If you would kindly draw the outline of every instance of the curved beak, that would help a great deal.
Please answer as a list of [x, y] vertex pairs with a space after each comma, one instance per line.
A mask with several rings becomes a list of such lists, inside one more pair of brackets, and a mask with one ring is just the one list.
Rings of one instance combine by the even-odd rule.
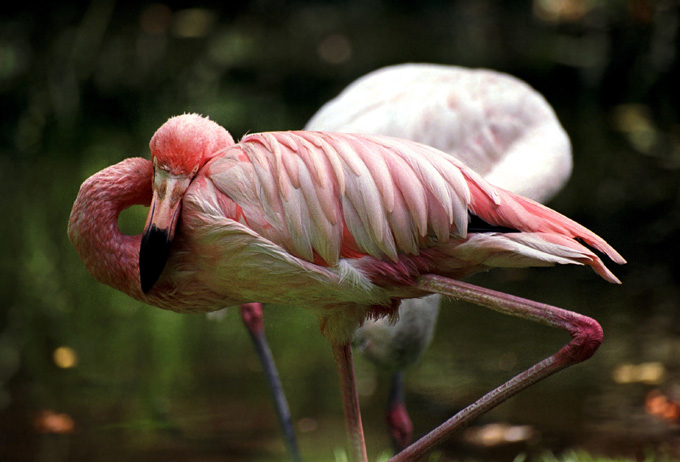
[[161, 169], [156, 169], [154, 176], [154, 191], [149, 213], [142, 238], [139, 255], [139, 263], [140, 281], [142, 290], [145, 294], [151, 289], [160, 276], [167, 262], [179, 217], [182, 198], [192, 179], [182, 176], [174, 176]]

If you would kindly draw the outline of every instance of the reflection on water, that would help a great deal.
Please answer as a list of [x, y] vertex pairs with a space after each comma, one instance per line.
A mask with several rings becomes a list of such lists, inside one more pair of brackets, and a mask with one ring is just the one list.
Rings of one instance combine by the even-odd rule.
[[[7, 24], [17, 38], [0, 43], [0, 56], [10, 57], [0, 69], [2, 100], [7, 113], [20, 115], [3, 126], [0, 193], [6, 206], [0, 224], [0, 289], [0, 461], [282, 460], [285, 451], [257, 358], [236, 310], [219, 319], [163, 312], [143, 305], [95, 282], [85, 271], [66, 237], [66, 222], [79, 185], [89, 175], [130, 155], [146, 155], [150, 134], [171, 115], [191, 110], [210, 115], [240, 137], [244, 132], [301, 127], [314, 110], [354, 78], [389, 62], [428, 61], [490, 67], [520, 75], [546, 94], [573, 140], [575, 161], [573, 180], [551, 205], [605, 237], [630, 263], [613, 269], [624, 285], [609, 285], [587, 270], [576, 267], [496, 272], [474, 276], [471, 282], [584, 313], [602, 323], [606, 340], [593, 358], [543, 381], [508, 401], [442, 446], [439, 460], [513, 460], [516, 454], [582, 448], [597, 454], [634, 456], [680, 449], [680, 290], [677, 254], [680, 237], [678, 106], [668, 90], [678, 59], [665, 48], [669, 15], [650, 15], [648, 2], [633, 2], [625, 12], [614, 6], [595, 8], [595, 2], [559, 2], [573, 7], [569, 14], [542, 11], [556, 1], [517, 8], [489, 2], [459, 1], [385, 6], [371, 34], [364, 33], [371, 7], [311, 6], [299, 1], [298, 11], [276, 10], [276, 20], [246, 2], [219, 18], [208, 9], [174, 17], [170, 7], [155, 5], [161, 15], [118, 10], [107, 2], [94, 2], [86, 14], [71, 7], [43, 17], [19, 16]], [[469, 305], [449, 303], [442, 311], [433, 345], [406, 376], [407, 398], [417, 434], [423, 434], [491, 388], [559, 349], [569, 338], [567, 334]], [[330, 349], [310, 314], [294, 308], [267, 307], [266, 325], [306, 460], [330, 460], [345, 444], [342, 411]], [[373, 458], [390, 450], [384, 423], [388, 376], [358, 356], [357, 370], [369, 452]], [[121, 228], [131, 235], [141, 228], [146, 212], [142, 206], [121, 217]], [[42, 56], [27, 43], [49, 43]], [[36, 28], [47, 34], [33, 41]]]

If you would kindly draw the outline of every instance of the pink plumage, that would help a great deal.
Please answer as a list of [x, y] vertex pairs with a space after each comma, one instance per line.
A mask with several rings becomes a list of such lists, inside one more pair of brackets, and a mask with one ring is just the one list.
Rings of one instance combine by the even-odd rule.
[[[177, 311], [210, 311], [251, 301], [308, 307], [318, 315], [325, 334], [332, 343], [345, 343], [373, 306], [392, 306], [395, 299], [425, 295], [409, 283], [422, 274], [431, 273], [457, 278], [494, 267], [548, 266], [558, 263], [587, 264], [610, 282], [619, 282], [593, 251], [580, 243], [579, 239], [621, 264], [624, 259], [602, 239], [571, 220], [535, 202], [491, 186], [459, 161], [425, 145], [388, 137], [315, 132], [282, 132], [247, 135], [240, 143], [229, 146], [228, 140], [213, 147], [217, 154], [194, 177], [182, 201], [181, 221], [170, 258], [157, 285], [145, 296], [133, 283], [138, 277], [138, 268], [132, 263], [139, 239], [121, 236], [109, 225], [107, 245], [116, 245], [117, 252], [101, 251], [102, 245], [83, 238], [83, 227], [99, 227], [82, 216], [93, 209], [121, 208], [119, 194], [131, 195], [137, 184], [138, 203], [148, 201], [151, 180], [146, 160], [128, 161], [101, 172], [86, 182], [72, 212], [70, 236], [90, 270], [98, 279], [148, 303]], [[467, 233], [470, 212], [490, 225], [510, 228], [519, 232]], [[110, 195], [111, 205], [93, 204], [93, 194]], [[154, 138], [173, 135], [179, 118], [171, 119], [171, 130], [160, 130]], [[114, 266], [126, 261], [129, 267], [104, 275], [100, 268]], [[127, 179], [112, 184], [104, 179], [118, 175]]]
[[[591, 355], [603, 339], [597, 322], [571, 312], [451, 280], [494, 267], [520, 267], [571, 264], [588, 265], [609, 282], [619, 282], [592, 249], [602, 252], [618, 264], [626, 261], [601, 238], [575, 222], [539, 204], [491, 185], [454, 158], [422, 144], [388, 137], [317, 132], [284, 132], [249, 135], [236, 145], [224, 128], [194, 114], [173, 118], [156, 132], [151, 142], [152, 162], [138, 158], [125, 160], [90, 177], [83, 183], [71, 213], [68, 236], [94, 278], [146, 303], [178, 312], [206, 312], [253, 301], [305, 307], [317, 315], [322, 333], [331, 343], [339, 372], [352, 455], [357, 460], [367, 460], [349, 342], [356, 328], [368, 317], [395, 315], [400, 300], [435, 293], [448, 294], [511, 314], [569, 330], [574, 339], [559, 352], [497, 388], [398, 455], [403, 461], [421, 454], [448, 433], [532, 383]], [[119, 231], [117, 220], [122, 209], [136, 204], [151, 205], [144, 235], [126, 236]]]

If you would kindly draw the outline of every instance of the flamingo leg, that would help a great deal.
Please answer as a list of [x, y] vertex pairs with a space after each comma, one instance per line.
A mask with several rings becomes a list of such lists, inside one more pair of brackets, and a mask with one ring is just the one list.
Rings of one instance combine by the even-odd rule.
[[405, 405], [404, 398], [404, 386], [403, 371], [397, 371], [392, 374], [392, 378], [386, 418], [395, 453], [399, 452], [409, 445], [411, 442], [413, 431], [413, 425]]
[[368, 462], [360, 410], [355, 378], [351, 345], [348, 343], [340, 345], [332, 345], [333, 352], [339, 376], [341, 391], [350, 450], [350, 461], [355, 462]]
[[513, 316], [534, 321], [545, 325], [567, 330], [573, 339], [553, 355], [543, 360], [486, 394], [392, 458], [389, 462], [411, 461], [416, 460], [432, 448], [446, 439], [455, 431], [534, 383], [569, 366], [588, 359], [596, 350], [602, 342], [602, 329], [596, 321], [580, 314], [462, 282], [433, 275], [419, 277], [417, 284], [419, 288], [476, 304]]
[[248, 330], [267, 379], [274, 402], [277, 415], [291, 462], [299, 462], [301, 458], [289, 408], [273, 357], [265, 336], [263, 322], [263, 312], [261, 303], [249, 303], [240, 306], [240, 311], [243, 321]]

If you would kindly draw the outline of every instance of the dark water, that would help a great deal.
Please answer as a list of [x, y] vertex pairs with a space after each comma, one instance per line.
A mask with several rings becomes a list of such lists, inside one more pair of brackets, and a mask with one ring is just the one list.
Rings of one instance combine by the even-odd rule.
[[[605, 330], [605, 342], [592, 359], [535, 385], [479, 420], [440, 449], [439, 460], [512, 460], [517, 454], [582, 448], [599, 455], [637, 457], [652, 453], [677, 453], [680, 443], [680, 288], [678, 274], [680, 226], [680, 122], [678, 118], [678, 2], [594, 4], [569, 0], [561, 14], [545, 9], [549, 2], [362, 2], [332, 3], [240, 2], [234, 6], [187, 10], [168, 4], [125, 5], [103, 0], [59, 6], [39, 14], [17, 5], [0, 18], [0, 101], [4, 110], [0, 159], [2, 303], [0, 307], [0, 460], [78, 461], [161, 460], [283, 460], [285, 454], [268, 394], [250, 341], [235, 309], [218, 321], [201, 316], [182, 316], [147, 307], [95, 282], [85, 271], [65, 236], [68, 215], [80, 183], [92, 173], [131, 155], [148, 156], [147, 143], [154, 130], [171, 115], [194, 111], [209, 115], [235, 134], [301, 127], [314, 111], [353, 79], [385, 64], [418, 61], [487, 67], [513, 73], [543, 92], [572, 138], [575, 165], [572, 180], [551, 205], [605, 237], [630, 263], [614, 270], [624, 285], [612, 286], [581, 267], [503, 271], [476, 276], [472, 282], [596, 317]], [[568, 335], [465, 304], [443, 308], [432, 347], [406, 375], [407, 395], [417, 434], [422, 434], [494, 386], [563, 346]], [[345, 446], [342, 412], [331, 353], [311, 315], [298, 309], [271, 307], [266, 311], [267, 331], [283, 379], [306, 460], [330, 460]], [[390, 448], [383, 421], [388, 376], [360, 358], [356, 358], [369, 453], [373, 459]], [[144, 209], [126, 215], [123, 225], [130, 233], [143, 226]], [[496, 435], [530, 435], [517, 442], [500, 442], [490, 436]]]

